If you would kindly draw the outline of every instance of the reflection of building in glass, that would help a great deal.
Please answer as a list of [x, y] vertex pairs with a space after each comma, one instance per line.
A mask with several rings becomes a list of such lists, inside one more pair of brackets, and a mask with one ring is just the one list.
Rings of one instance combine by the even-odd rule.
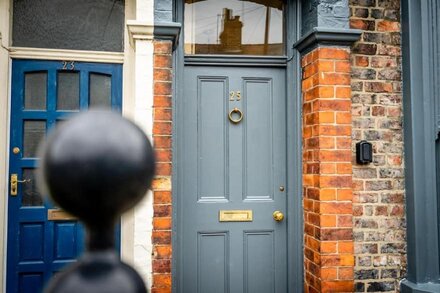
[[185, 20], [186, 22], [184, 34], [185, 40], [185, 54], [221, 54], [244, 55], [270, 55], [277, 56], [284, 55], [284, 5], [282, 0], [226, 0], [222, 1], [210, 0], [185, 0]]
[[220, 41], [223, 52], [228, 53], [241, 53], [242, 35], [242, 30], [243, 24], [240, 20], [240, 16], [233, 16], [233, 9], [223, 8], [222, 21], [222, 31], [220, 35]]

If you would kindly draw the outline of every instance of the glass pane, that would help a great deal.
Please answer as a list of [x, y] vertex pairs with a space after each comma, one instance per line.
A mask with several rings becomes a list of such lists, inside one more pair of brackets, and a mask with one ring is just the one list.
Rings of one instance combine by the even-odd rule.
[[103, 51], [112, 51], [123, 52], [124, 48], [124, 14], [125, 0], [47, 0], [42, 1], [28, 0], [13, 0], [11, 10], [13, 11], [12, 24], [12, 40], [13, 46], [26, 47], [84, 50]]
[[36, 178], [36, 169], [23, 169], [23, 172], [22, 179], [19, 180], [31, 180], [28, 182], [20, 183], [22, 188], [22, 206], [42, 206], [43, 204], [42, 196], [41, 195], [37, 189]]
[[31, 121], [27, 120], [29, 121], [24, 121], [23, 138], [23, 149], [24, 147], [23, 153], [24, 157], [36, 157], [39, 143], [43, 140], [45, 135], [46, 129], [46, 121]]
[[251, 0], [247, 1], [233, 0], [222, 0], [224, 1], [210, 0], [203, 1], [197, 0], [185, 0], [185, 54], [225, 54], [248, 55], [284, 55], [284, 3], [280, 0]]
[[79, 72], [59, 72], [58, 75], [57, 103], [57, 110], [79, 110]]
[[47, 81], [47, 72], [34, 72], [32, 73], [25, 73], [25, 87], [24, 102], [26, 110], [46, 110]]
[[111, 108], [111, 76], [102, 74], [92, 73], [90, 75], [90, 107]]

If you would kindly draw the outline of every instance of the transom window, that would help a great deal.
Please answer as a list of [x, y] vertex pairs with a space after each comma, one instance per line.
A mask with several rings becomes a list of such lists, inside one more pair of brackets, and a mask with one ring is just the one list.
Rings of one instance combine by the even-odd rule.
[[235, 0], [185, 0], [185, 26], [184, 34], [185, 44], [184, 49], [186, 55], [203, 54], [221, 54], [244, 55], [269, 55], [274, 56], [284, 55], [284, 4], [282, 0], [249, 0], [245, 1]]

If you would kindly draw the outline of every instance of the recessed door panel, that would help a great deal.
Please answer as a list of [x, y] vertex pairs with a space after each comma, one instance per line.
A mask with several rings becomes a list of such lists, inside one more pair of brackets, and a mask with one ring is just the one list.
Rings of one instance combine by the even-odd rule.
[[274, 235], [273, 231], [244, 231], [244, 292], [248, 293], [259, 292], [266, 292], [268, 293], [275, 292], [275, 284], [276, 280], [275, 271], [275, 266]]
[[202, 201], [223, 201], [228, 199], [228, 194], [229, 184], [227, 176], [228, 170], [228, 156], [227, 147], [228, 141], [227, 128], [225, 127], [227, 106], [227, 79], [221, 77], [213, 78], [198, 76], [198, 94], [197, 125], [199, 132], [197, 149], [198, 153], [198, 198]]
[[54, 260], [68, 260], [75, 259], [78, 254], [77, 247], [78, 249], [78, 240], [76, 236], [77, 235], [78, 223], [71, 221], [67, 222], [58, 222], [54, 223]]
[[38, 261], [44, 259], [44, 223], [39, 223], [35, 222], [33, 223], [22, 223], [20, 226], [19, 240], [20, 250], [20, 262], [27, 261]]
[[243, 194], [245, 199], [268, 200], [273, 198], [272, 188], [273, 176], [273, 145], [273, 141], [272, 137], [273, 133], [273, 96], [272, 79], [250, 79], [248, 78], [243, 80], [244, 88], [244, 92], [243, 107], [247, 118], [243, 121], [244, 125], [244, 135], [245, 153], [243, 165], [244, 189]]
[[224, 232], [200, 232], [198, 235], [198, 260], [197, 258], [198, 266], [198, 288], [197, 292], [217, 292], [219, 293], [228, 292], [227, 290], [229, 283], [229, 240], [228, 233]]

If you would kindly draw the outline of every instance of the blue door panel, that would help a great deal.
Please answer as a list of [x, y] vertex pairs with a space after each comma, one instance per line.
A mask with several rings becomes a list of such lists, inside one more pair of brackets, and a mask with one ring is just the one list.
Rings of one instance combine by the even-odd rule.
[[[23, 156], [26, 152], [35, 151], [35, 143], [40, 134], [51, 129], [74, 113], [89, 109], [91, 97], [90, 90], [91, 74], [105, 77], [105, 84], [109, 90], [108, 104], [113, 111], [122, 112], [122, 65], [84, 62], [67, 63], [58, 61], [22, 60], [14, 60], [12, 64], [12, 74], [10, 148], [10, 174], [17, 174], [18, 180], [29, 179], [33, 181], [18, 184], [18, 191], [16, 197], [9, 194], [8, 207], [7, 276], [7, 292], [40, 292], [49, 278], [68, 264], [75, 262], [78, 255], [83, 251], [85, 234], [82, 225], [76, 221], [68, 220], [54, 221], [48, 220], [48, 209], [58, 208], [44, 198], [42, 200], [35, 186], [34, 169], [38, 167], [39, 159], [33, 156]], [[61, 110], [58, 106], [59, 74], [65, 72], [79, 74], [78, 85], [79, 101], [77, 110]], [[26, 75], [33, 76], [42, 73], [46, 81], [26, 86]], [[36, 104], [26, 104], [25, 98], [27, 90], [32, 100], [36, 97], [41, 100], [33, 100]], [[117, 249], [119, 249], [120, 228], [118, 225], [116, 236]], [[45, 90], [41, 88], [46, 87], [45, 97], [38, 95]], [[21, 149], [18, 154], [13, 152], [14, 147]], [[34, 123], [41, 120], [46, 125], [39, 123]]]

